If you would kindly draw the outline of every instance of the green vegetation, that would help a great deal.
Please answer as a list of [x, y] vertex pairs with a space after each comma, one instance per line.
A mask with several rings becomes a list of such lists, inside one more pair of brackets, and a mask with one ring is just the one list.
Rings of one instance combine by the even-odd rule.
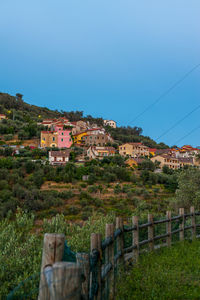
[[120, 144], [130, 142], [141, 142], [145, 145], [152, 148], [163, 149], [168, 148], [168, 146], [166, 144], [162, 143], [157, 144], [156, 142], [149, 137], [145, 136], [142, 135], [142, 128], [138, 127], [129, 127], [131, 126], [123, 127], [119, 127], [115, 129], [108, 126], [107, 125], [107, 130], [111, 135], [114, 139], [114, 140]]
[[[25, 210], [37, 212], [37, 217], [51, 216], [62, 211], [70, 219], [81, 219], [86, 220], [94, 209], [100, 212], [107, 213], [113, 210], [118, 214], [130, 216], [136, 210], [146, 207], [146, 213], [148, 209], [160, 214], [165, 208], [166, 210], [169, 203], [168, 199], [174, 194], [177, 186], [177, 174], [154, 174], [151, 169], [153, 166], [147, 162], [145, 169], [137, 173], [127, 167], [122, 157], [118, 156], [110, 158], [105, 158], [101, 161], [92, 160], [85, 163], [85, 165], [79, 165], [73, 162], [66, 163], [66, 166], [53, 167], [48, 164], [47, 159], [48, 149], [45, 150], [25, 148], [20, 150], [18, 154], [14, 154], [12, 149], [8, 147], [0, 150], [1, 157], [0, 160], [0, 214], [3, 218], [10, 210], [15, 213], [17, 206]], [[161, 197], [164, 205], [161, 211], [158, 203], [158, 197]], [[82, 179], [83, 175], [89, 175], [88, 181], [83, 183]]]
[[[28, 139], [37, 138], [40, 136], [40, 131], [46, 129], [42, 126], [36, 124], [47, 118], [55, 118], [64, 117], [72, 121], [80, 121], [78, 120], [88, 121], [99, 126], [104, 126], [103, 117], [95, 118], [90, 115], [84, 116], [83, 111], [73, 111], [69, 112], [63, 111], [51, 110], [45, 107], [40, 107], [26, 103], [23, 99], [23, 95], [19, 94], [19, 93], [14, 96], [8, 95], [10, 94], [0, 93], [0, 112], [6, 115], [8, 119], [1, 121], [0, 126], [0, 135], [2, 135], [1, 139], [4, 141], [8, 141], [13, 139], [17, 135], [18, 140], [24, 140]], [[136, 126], [132, 127], [129, 126], [125, 127], [119, 127], [115, 129], [108, 126], [106, 126], [106, 131], [109, 132], [115, 141], [116, 142], [112, 145], [117, 148], [118, 144], [129, 142], [143, 142], [147, 146], [160, 149], [165, 148], [169, 147], [163, 143], [158, 144], [153, 140], [149, 137], [142, 135], [142, 128]]]
[[200, 274], [199, 269], [200, 259], [199, 255], [200, 247], [200, 241], [196, 241], [191, 243], [186, 241], [186, 242], [179, 243], [170, 248], [164, 248], [151, 253], [145, 254], [140, 257], [139, 262], [132, 267], [129, 272], [121, 276], [118, 285], [117, 299], [135, 300], [133, 299], [142, 300], [179, 300], [177, 299], [192, 300], [199, 299], [200, 288], [199, 283]]
[[[83, 227], [75, 224], [71, 225], [71, 226], [67, 224], [63, 215], [58, 215], [50, 220], [43, 220], [43, 225], [39, 228], [35, 227], [33, 214], [28, 214], [18, 210], [16, 217], [9, 213], [8, 217], [1, 221], [0, 222], [0, 283], [0, 299], [5, 299], [9, 292], [10, 292], [19, 284], [26, 279], [28, 279], [21, 287], [18, 292], [18, 297], [14, 299], [19, 299], [21, 295], [28, 294], [33, 291], [34, 291], [33, 295], [25, 299], [35, 299], [38, 292], [39, 276], [41, 263], [42, 245], [43, 233], [47, 232], [52, 233], [65, 233], [67, 240], [73, 251], [84, 251], [89, 252], [90, 242], [90, 236], [92, 232], [101, 232], [103, 236], [105, 229], [105, 224], [113, 221], [114, 216], [111, 214], [105, 217], [101, 215], [95, 214], [87, 221]], [[28, 277], [33, 276], [32, 279]]]
[[[104, 234], [105, 224], [113, 221], [115, 215], [129, 217], [134, 214], [140, 216], [140, 221], [145, 219], [148, 212], [153, 213], [155, 218], [165, 214], [166, 210], [171, 210], [175, 213], [179, 207], [185, 207], [186, 211], [194, 204], [197, 210], [200, 206], [200, 171], [192, 167], [174, 171], [164, 166], [162, 173], [155, 173], [156, 165], [148, 159], [144, 160], [137, 168], [132, 169], [127, 166], [124, 158], [118, 155], [111, 157], [105, 157], [102, 161], [94, 160], [88, 161], [83, 164], [76, 163], [76, 156], [82, 154], [82, 149], [74, 147], [70, 155], [70, 162], [63, 166], [55, 167], [48, 165], [48, 149], [43, 150], [26, 147], [15, 153], [13, 148], [4, 145], [5, 141], [16, 144], [21, 144], [22, 140], [38, 138], [43, 127], [37, 124], [44, 118], [66, 117], [71, 121], [83, 120], [102, 125], [103, 119], [90, 116], [83, 117], [83, 112], [59, 112], [27, 104], [22, 99], [22, 95], [18, 94], [14, 97], [9, 95], [0, 93], [0, 112], [9, 118], [0, 122], [0, 182], [0, 283], [0, 299], [4, 297], [19, 283], [35, 273], [35, 279], [26, 282], [25, 291], [35, 290], [37, 295], [41, 257], [43, 232], [65, 233], [67, 240], [73, 251], [89, 251], [90, 234], [95, 231]], [[193, 244], [185, 243], [167, 250], [160, 250], [155, 254], [144, 255], [139, 262], [128, 275], [124, 275], [125, 284], [119, 288], [120, 299], [197, 299], [195, 295], [199, 290], [197, 283], [197, 273], [199, 242]], [[142, 129], [137, 127], [122, 127], [115, 129], [106, 127], [116, 141], [115, 148], [119, 144], [127, 142], [142, 142], [149, 147], [166, 148], [164, 144], [157, 144], [148, 137], [142, 136]], [[188, 261], [185, 270], [180, 255], [181, 251]], [[182, 289], [177, 286], [182, 277], [183, 281]], [[87, 181], [82, 180], [84, 175], [89, 176]], [[125, 242], [130, 243], [129, 234]], [[189, 259], [192, 255], [196, 264]], [[163, 226], [161, 233], [166, 231]], [[188, 291], [185, 290], [189, 281]], [[33, 294], [29, 299], [36, 298]], [[75, 221], [72, 226], [69, 221]], [[174, 266], [172, 256], [176, 262]]]

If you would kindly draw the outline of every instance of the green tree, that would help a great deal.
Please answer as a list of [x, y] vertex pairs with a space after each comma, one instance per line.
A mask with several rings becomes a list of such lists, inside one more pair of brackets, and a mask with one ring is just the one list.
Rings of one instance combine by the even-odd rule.
[[192, 205], [196, 206], [198, 209], [200, 206], [200, 170], [198, 169], [186, 169], [188, 170], [184, 170], [179, 174], [178, 179], [178, 188], [176, 192], [176, 202], [177, 206], [181, 206], [187, 208], [188, 208]]

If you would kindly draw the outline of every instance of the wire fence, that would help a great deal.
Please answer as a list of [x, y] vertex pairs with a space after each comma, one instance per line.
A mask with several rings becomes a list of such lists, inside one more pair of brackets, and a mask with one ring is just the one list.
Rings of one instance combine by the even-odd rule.
[[155, 219], [149, 213], [147, 223], [142, 223], [137, 216], [133, 216], [129, 223], [124, 224], [122, 218], [116, 218], [115, 224], [106, 224], [105, 233], [105, 239], [101, 241], [101, 235], [97, 233], [91, 234], [91, 249], [90, 253], [74, 253], [66, 243], [64, 235], [49, 234], [45, 234], [44, 240], [42, 264], [40, 273], [35, 274], [19, 284], [7, 297], [8, 300], [17, 299], [36, 299], [43, 300], [62, 299], [107, 300], [116, 298], [116, 287], [120, 272], [128, 262], [133, 263], [137, 261], [141, 253], [154, 250], [164, 246], [170, 246], [178, 241], [182, 241], [185, 239], [194, 239], [200, 236], [200, 212], [195, 212], [192, 206], [190, 212], [186, 214], [183, 208], [179, 209], [179, 216], [172, 216], [170, 211], [167, 212], [166, 218], [160, 219]]

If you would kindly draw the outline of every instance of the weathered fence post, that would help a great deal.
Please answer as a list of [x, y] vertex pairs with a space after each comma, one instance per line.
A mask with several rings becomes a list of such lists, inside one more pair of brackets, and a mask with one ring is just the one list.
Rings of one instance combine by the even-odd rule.
[[114, 277], [115, 270], [114, 257], [114, 224], [106, 224], [106, 238], [111, 237], [112, 237], [113, 241], [107, 248], [107, 263], [111, 263], [112, 265], [112, 270], [111, 268], [109, 275], [108, 273], [109, 283], [109, 299], [114, 299], [114, 291], [115, 287], [114, 282], [115, 278]]
[[[98, 259], [96, 267], [97, 270], [97, 274], [95, 274], [96, 272], [91, 272], [90, 275], [90, 291], [94, 290], [92, 286], [93, 282], [97, 282], [98, 284], [98, 288], [97, 295], [94, 297], [99, 300], [101, 299], [101, 236], [100, 234], [92, 233], [91, 238], [91, 252], [92, 254], [94, 250], [97, 250], [99, 253]], [[97, 278], [93, 278], [96, 276], [97, 276]]]
[[132, 246], [136, 246], [135, 250], [134, 248], [133, 251], [133, 258], [137, 261], [138, 261], [139, 255], [139, 225], [138, 216], [133, 216], [132, 219], [132, 225], [133, 227], [136, 226], [136, 229], [133, 230], [132, 235]]
[[116, 264], [117, 264], [117, 266], [123, 265], [124, 261], [124, 238], [123, 234], [124, 236], [123, 225], [123, 219], [121, 217], [117, 217], [116, 220], [116, 229], [120, 229], [122, 231], [120, 235], [118, 236], [116, 241], [117, 249], [117, 253], [120, 252], [121, 252], [121, 255], [118, 260]]
[[148, 239], [150, 240], [149, 243], [149, 249], [150, 251], [154, 250], [154, 239], [153, 241], [154, 235], [154, 229], [153, 220], [153, 216], [152, 214], [148, 214], [148, 222], [152, 224], [148, 226]]
[[50, 234], [46, 233], [44, 236], [43, 248], [42, 261], [41, 268], [40, 283], [38, 300], [48, 300], [50, 299], [50, 295], [47, 283], [45, 276], [44, 271], [47, 266], [52, 266], [55, 262], [62, 261], [63, 256], [64, 252], [64, 246], [65, 238], [64, 234]]
[[192, 239], [195, 239], [196, 237], [196, 229], [195, 214], [195, 210], [193, 206], [191, 207], [190, 208], [190, 213], [192, 214], [191, 219], [192, 233]]
[[52, 271], [53, 275], [53, 283], [52, 281], [50, 300], [62, 300], [66, 299], [73, 300], [80, 300], [81, 298], [81, 289], [83, 280], [82, 273], [82, 269], [80, 265], [75, 263], [69, 262], [58, 262], [53, 265]]
[[179, 240], [182, 241], [184, 240], [184, 224], [185, 220], [184, 215], [184, 208], [179, 208], [179, 214], [182, 218], [180, 219], [181, 221], [179, 228], [180, 229], [179, 236]]
[[166, 213], [166, 217], [168, 220], [168, 222], [166, 224], [166, 233], [168, 234], [167, 239], [167, 246], [170, 247], [172, 242], [172, 236], [171, 231], [172, 233], [171, 223], [172, 225], [171, 220], [171, 211], [167, 211]]
[[102, 279], [101, 281], [102, 269], [102, 250], [101, 246], [102, 242], [102, 238], [101, 234], [97, 234], [98, 240], [98, 248], [97, 248], [100, 254], [99, 256], [98, 265], [98, 287], [99, 287], [98, 289], [97, 300], [101, 300], [102, 286], [101, 288]]
[[82, 290], [81, 295], [83, 299], [84, 300], [88, 300], [89, 296], [89, 281], [90, 267], [89, 254], [85, 253], [77, 253], [76, 255], [76, 259], [77, 263], [81, 266], [83, 275], [84, 275], [85, 279], [85, 280], [82, 284]]

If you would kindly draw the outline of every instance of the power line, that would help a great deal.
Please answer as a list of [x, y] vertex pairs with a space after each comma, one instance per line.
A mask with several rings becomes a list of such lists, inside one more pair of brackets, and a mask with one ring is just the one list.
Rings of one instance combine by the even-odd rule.
[[182, 118], [179, 120], [173, 125], [162, 134], [157, 138], [155, 139], [156, 141], [160, 139], [160, 138], [164, 136], [173, 129], [177, 126], [188, 117], [200, 108], [200, 105], [197, 106], [197, 107], [188, 113]]
[[187, 134], [179, 139], [175, 142], [175, 146], [177, 144], [184, 139], [189, 136], [194, 132], [199, 129], [200, 129], [200, 125], [194, 128]]
[[173, 90], [182, 82], [192, 73], [198, 68], [199, 68], [200, 64], [199, 62], [198, 64], [191, 69], [186, 73], [177, 81], [169, 88], [163, 93], [152, 103], [148, 106], [131, 121], [130, 120], [129, 124], [135, 121], [139, 118], [145, 113], [149, 110], [155, 105], [159, 102]]

